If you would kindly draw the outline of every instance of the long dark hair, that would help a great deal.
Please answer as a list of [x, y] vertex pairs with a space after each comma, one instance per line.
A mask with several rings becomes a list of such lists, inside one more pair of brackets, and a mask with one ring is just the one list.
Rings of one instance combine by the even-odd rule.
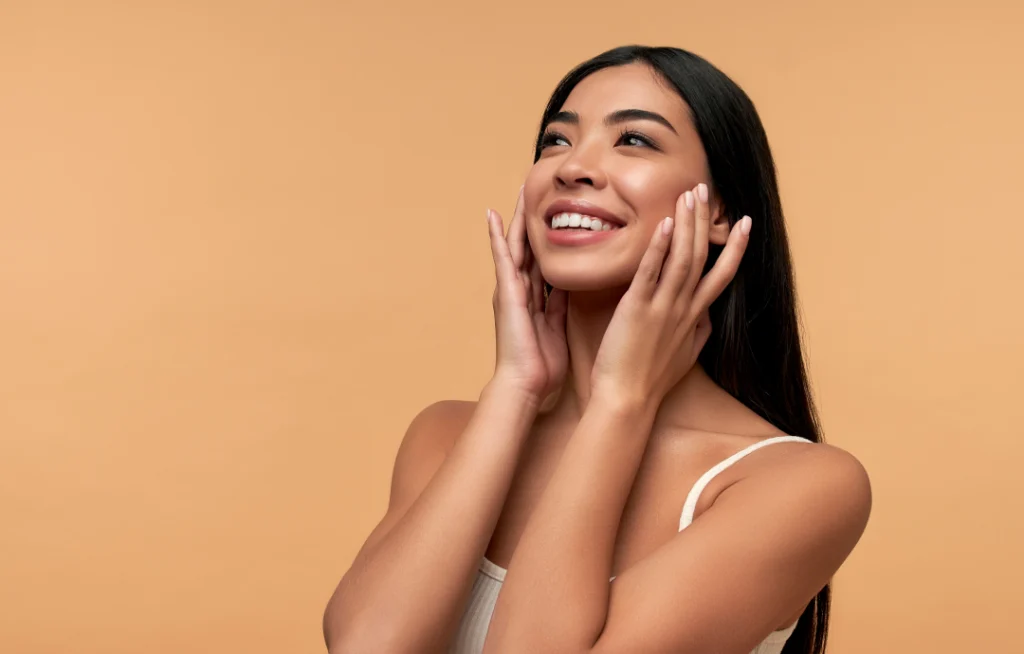
[[[732, 284], [709, 309], [713, 331], [698, 360], [713, 380], [752, 410], [787, 433], [822, 442], [820, 427], [809, 387], [802, 351], [790, 252], [773, 160], [763, 125], [751, 100], [737, 84], [706, 60], [681, 48], [626, 46], [607, 51], [577, 66], [561, 80], [545, 108], [535, 149], [535, 161], [540, 158], [543, 132], [577, 84], [594, 72], [611, 67], [637, 63], [648, 65], [673, 87], [690, 108], [690, 116], [706, 152], [712, 185], [722, 202], [731, 227], [743, 214], [752, 216], [755, 224], [744, 257]], [[808, 604], [782, 654], [823, 654], [826, 641], [831, 593], [828, 585]], [[708, 270], [720, 254], [722, 246], [710, 246]]]

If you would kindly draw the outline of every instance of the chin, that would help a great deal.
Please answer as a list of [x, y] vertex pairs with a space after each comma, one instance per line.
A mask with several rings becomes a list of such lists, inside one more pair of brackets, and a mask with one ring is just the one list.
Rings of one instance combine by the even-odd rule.
[[564, 262], [539, 262], [544, 279], [554, 287], [569, 292], [587, 292], [608, 291], [627, 288], [631, 282], [636, 270], [636, 266], [632, 269], [613, 268], [606, 263], [600, 267], [580, 266], [578, 262], [573, 262], [569, 265], [557, 265]]

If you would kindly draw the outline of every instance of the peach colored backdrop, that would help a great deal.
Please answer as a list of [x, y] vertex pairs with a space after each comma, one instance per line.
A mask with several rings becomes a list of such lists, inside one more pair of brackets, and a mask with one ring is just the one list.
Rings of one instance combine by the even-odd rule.
[[488, 205], [510, 212], [546, 96], [570, 66], [609, 47], [634, 42], [685, 46], [711, 59], [744, 86], [760, 108], [776, 153], [792, 236], [812, 373], [829, 440], [858, 454], [873, 476], [875, 509], [863, 542], [837, 577], [832, 654], [1020, 652], [1024, 487], [1022, 479], [1022, 194], [1024, 14], [1020, 3], [818, 2], [479, 3], [233, 2], [2, 2], [0, 6], [0, 651], [27, 654], [323, 652], [319, 618], [328, 595], [385, 506], [392, 457], [408, 420], [424, 405], [440, 398], [474, 398], [492, 368], [491, 271], [483, 214]]

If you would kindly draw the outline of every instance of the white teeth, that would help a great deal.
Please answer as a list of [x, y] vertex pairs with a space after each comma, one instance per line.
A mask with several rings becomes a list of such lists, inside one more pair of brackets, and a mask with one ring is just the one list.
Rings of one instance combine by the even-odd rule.
[[577, 213], [562, 213], [551, 217], [551, 229], [570, 228], [577, 228], [588, 229], [592, 231], [609, 231], [616, 228], [612, 224], [603, 222], [599, 219], [581, 214]]

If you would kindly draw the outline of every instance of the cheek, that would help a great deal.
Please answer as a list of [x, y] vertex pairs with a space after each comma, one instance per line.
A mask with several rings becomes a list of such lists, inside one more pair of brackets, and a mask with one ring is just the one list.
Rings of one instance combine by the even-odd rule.
[[554, 170], [550, 162], [542, 160], [533, 165], [529, 171], [524, 181], [524, 193], [527, 204], [527, 211], [535, 211], [546, 187], [550, 186]]
[[631, 205], [642, 222], [649, 223], [652, 230], [654, 225], [667, 216], [674, 216], [676, 203], [681, 194], [697, 183], [690, 184], [689, 176], [682, 171], [662, 166], [625, 166], [615, 177], [620, 195]]
[[544, 221], [539, 218], [539, 214], [542, 208], [541, 204], [549, 187], [552, 173], [550, 164], [542, 160], [531, 168], [524, 181], [524, 217], [527, 222], [527, 236], [531, 243], [536, 243], [539, 238], [543, 236], [544, 226]]

